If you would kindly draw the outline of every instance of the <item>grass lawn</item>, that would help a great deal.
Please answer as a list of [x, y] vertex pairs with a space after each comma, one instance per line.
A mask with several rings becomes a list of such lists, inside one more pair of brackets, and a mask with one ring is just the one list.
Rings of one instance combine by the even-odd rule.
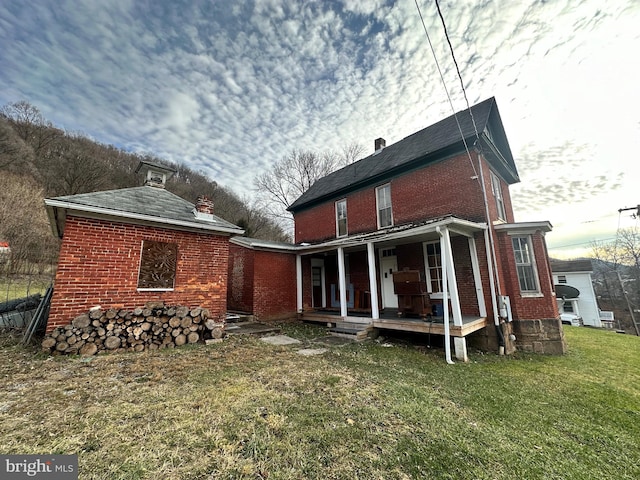
[[43, 295], [51, 282], [51, 276], [45, 275], [20, 275], [11, 277], [5, 276], [0, 276], [0, 303], [16, 299], [22, 298], [39, 293]]
[[566, 327], [569, 353], [561, 358], [520, 354], [510, 358], [472, 352], [469, 364], [446, 365], [443, 352], [400, 343], [389, 346], [376, 342], [329, 347], [323, 355], [303, 357], [296, 350], [315, 345], [309, 340], [324, 333], [320, 328], [304, 325], [284, 326], [285, 333], [302, 340], [302, 346], [270, 346], [254, 338], [231, 337], [220, 344], [134, 354], [48, 358], [16, 346], [5, 338], [0, 351], [0, 371], [4, 383], [0, 393], [0, 454], [78, 453], [81, 479], [393, 479], [422, 478], [483, 479], [640, 479], [640, 338], [584, 328]]

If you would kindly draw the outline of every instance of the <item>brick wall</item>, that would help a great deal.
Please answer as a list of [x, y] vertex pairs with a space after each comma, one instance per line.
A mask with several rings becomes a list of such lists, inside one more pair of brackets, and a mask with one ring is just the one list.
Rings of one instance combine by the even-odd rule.
[[296, 275], [295, 255], [290, 253], [273, 252], [250, 249], [230, 243], [228, 304], [230, 309], [251, 313], [261, 320], [265, 320], [295, 316], [297, 310]]
[[558, 318], [557, 303], [551, 282], [552, 278], [547, 258], [546, 246], [543, 234], [538, 232], [532, 235], [533, 248], [540, 284], [540, 296], [526, 296], [521, 293], [519, 284], [512, 243], [512, 237], [503, 232], [496, 234], [496, 239], [499, 246], [498, 261], [501, 272], [502, 284], [502, 289], [505, 294], [509, 295], [513, 316], [519, 320], [553, 318]]
[[[391, 179], [392, 212], [395, 225], [452, 214], [473, 221], [484, 222], [486, 218], [482, 190], [477, 180], [471, 178], [478, 174], [477, 157], [474, 152], [475, 172], [466, 154], [453, 157]], [[303, 211], [297, 212], [295, 216], [295, 242], [316, 242], [336, 237], [335, 214], [335, 201], [341, 198], [337, 198]], [[377, 230], [376, 185], [351, 193], [345, 197], [347, 201], [347, 211], [348, 233], [353, 234]], [[483, 168], [487, 197], [491, 219], [497, 219], [497, 210], [491, 188], [491, 184], [488, 164], [483, 159]], [[501, 181], [501, 185], [508, 222], [513, 222], [513, 214], [508, 185]], [[387, 183], [381, 181], [379, 185]]]
[[255, 262], [253, 296], [254, 300], [254, 314], [261, 320], [269, 319], [282, 318], [295, 316], [297, 310], [296, 255], [284, 253], [263, 251], [255, 251]]
[[229, 282], [227, 296], [228, 309], [237, 311], [253, 313], [254, 298], [253, 295], [254, 262], [255, 258], [253, 250], [230, 243], [229, 248]]
[[[228, 236], [194, 233], [69, 216], [66, 220], [65, 232], [61, 248], [47, 330], [51, 331], [57, 326], [65, 325], [78, 315], [97, 305], [103, 308], [133, 309], [154, 300], [191, 307], [201, 307], [209, 309], [212, 319], [225, 318], [226, 304], [229, 241]], [[178, 244], [178, 257], [174, 291], [137, 291], [142, 240], [152, 240]]]

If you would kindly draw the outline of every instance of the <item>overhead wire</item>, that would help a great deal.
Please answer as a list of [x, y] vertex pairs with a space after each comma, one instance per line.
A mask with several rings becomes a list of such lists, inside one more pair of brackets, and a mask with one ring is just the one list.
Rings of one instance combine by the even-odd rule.
[[427, 29], [426, 24], [417, 0], [414, 0], [420, 17], [423, 28], [431, 50], [437, 69], [447, 97], [460, 134], [469, 160], [473, 170], [475, 177], [478, 177], [466, 140], [459, 121], [443, 74], [438, 61], [437, 56]]
[[446, 25], [438, 0], [435, 0], [436, 7], [443, 27], [445, 37], [449, 46], [451, 54], [456, 70], [460, 83], [462, 91], [471, 119], [476, 137], [476, 141], [480, 140], [479, 139], [479, 135], [475, 121], [466, 92], [464, 84], [458, 64], [455, 56], [454, 51], [448, 32]]

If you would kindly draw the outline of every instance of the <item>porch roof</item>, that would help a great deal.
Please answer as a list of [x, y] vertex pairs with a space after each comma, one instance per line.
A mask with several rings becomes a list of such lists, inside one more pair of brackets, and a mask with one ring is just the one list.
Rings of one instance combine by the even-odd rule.
[[301, 244], [297, 246], [298, 253], [309, 254], [339, 248], [365, 247], [367, 243], [372, 242], [381, 245], [392, 245], [420, 241], [425, 241], [438, 238], [438, 230], [446, 227], [451, 232], [458, 235], [471, 236], [476, 232], [486, 230], [487, 226], [483, 223], [478, 223], [456, 217], [452, 215], [425, 220], [420, 222], [414, 222], [372, 232], [368, 232], [330, 240], [316, 244]]

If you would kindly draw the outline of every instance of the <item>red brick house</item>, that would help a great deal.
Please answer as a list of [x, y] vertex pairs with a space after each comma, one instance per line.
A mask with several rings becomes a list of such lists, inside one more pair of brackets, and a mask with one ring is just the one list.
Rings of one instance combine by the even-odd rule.
[[[288, 265], [275, 284], [270, 283], [276, 275], [255, 281], [252, 275], [236, 276], [238, 285], [252, 283], [242, 296], [246, 299], [260, 291], [261, 298], [282, 295], [295, 258], [297, 293], [295, 309], [303, 319], [330, 322], [343, 321], [353, 325], [445, 335], [448, 360], [449, 337], [453, 336], [456, 356], [466, 361], [468, 340], [485, 349], [512, 351], [516, 348], [543, 353], [563, 353], [566, 349], [556, 303], [544, 235], [552, 229], [548, 221], [516, 223], [508, 187], [520, 180], [494, 97], [472, 107], [409, 136], [387, 147], [383, 139], [376, 140], [375, 153], [319, 180], [289, 207], [295, 222], [295, 245], [277, 247]], [[254, 267], [269, 271], [256, 256], [257, 250], [272, 253], [264, 262], [271, 265], [277, 255], [275, 245], [251, 244], [235, 245], [252, 253], [233, 253], [234, 257], [252, 256]], [[269, 309], [249, 301], [245, 306], [269, 317]], [[277, 312], [282, 314], [284, 302], [291, 309], [293, 301], [288, 296]], [[230, 276], [240, 271], [231, 260]]]
[[165, 190], [163, 185], [174, 170], [148, 162], [141, 162], [137, 171], [145, 172], [145, 186], [59, 197], [44, 200], [54, 234], [63, 239], [46, 332], [51, 332], [55, 327], [69, 324], [73, 318], [98, 305], [105, 309], [131, 309], [142, 306], [148, 301], [162, 301], [168, 304], [207, 308], [214, 319], [224, 319], [226, 314], [228, 260], [230, 236], [244, 233], [242, 229], [214, 215], [212, 202], [201, 197], [195, 205]]

